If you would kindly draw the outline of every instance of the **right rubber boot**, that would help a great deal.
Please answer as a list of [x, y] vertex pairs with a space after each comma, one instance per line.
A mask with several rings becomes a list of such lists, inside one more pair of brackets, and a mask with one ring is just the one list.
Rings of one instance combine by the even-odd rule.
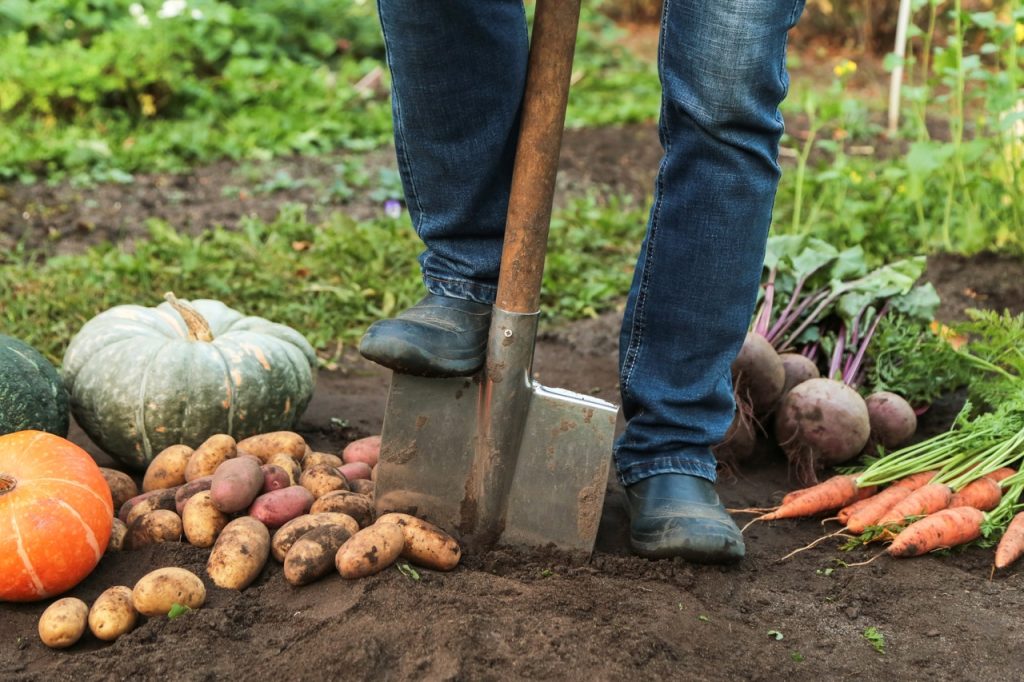
[[366, 358], [400, 373], [428, 377], [455, 377], [475, 374], [484, 365], [491, 310], [491, 305], [433, 294], [429, 294], [394, 318], [373, 323], [359, 342], [359, 351]]

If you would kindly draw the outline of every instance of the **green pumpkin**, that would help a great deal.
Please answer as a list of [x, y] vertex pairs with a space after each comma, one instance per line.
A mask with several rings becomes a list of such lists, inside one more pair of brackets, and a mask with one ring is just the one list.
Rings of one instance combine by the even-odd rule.
[[77, 422], [100, 448], [127, 466], [141, 470], [164, 448], [180, 442], [194, 447], [213, 434], [226, 433], [238, 439], [265, 432], [294, 429], [313, 394], [318, 360], [311, 345], [294, 329], [257, 317], [246, 316], [214, 300], [179, 301], [168, 293], [166, 302], [153, 309], [135, 305], [119, 305], [89, 320], [72, 340], [63, 359], [63, 373], [71, 398], [71, 408]]
[[22, 341], [0, 334], [0, 435], [23, 430], [35, 430], [46, 431], [61, 437], [68, 436], [69, 422], [68, 395], [63, 382], [56, 370], [39, 352]]

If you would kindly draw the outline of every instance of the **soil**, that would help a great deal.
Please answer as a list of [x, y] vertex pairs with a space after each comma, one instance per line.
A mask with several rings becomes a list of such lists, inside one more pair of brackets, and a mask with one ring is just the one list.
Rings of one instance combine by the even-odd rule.
[[[254, 674], [272, 679], [633, 679], [728, 680], [910, 679], [981, 680], [1016, 678], [1022, 665], [1024, 573], [1020, 568], [990, 579], [991, 549], [978, 548], [908, 561], [880, 559], [865, 567], [844, 566], [870, 558], [875, 550], [844, 553], [833, 540], [781, 564], [777, 559], [823, 534], [816, 520], [755, 525], [746, 532], [748, 556], [735, 567], [699, 566], [676, 560], [650, 561], [629, 555], [623, 491], [610, 481], [596, 551], [588, 561], [543, 550], [498, 550], [465, 558], [458, 570], [445, 574], [422, 570], [418, 581], [392, 569], [365, 579], [347, 582], [335, 574], [304, 588], [290, 588], [273, 559], [253, 586], [242, 592], [220, 590], [207, 581], [208, 601], [203, 608], [173, 620], [153, 617], [111, 645], [88, 636], [67, 651], [47, 650], [38, 639], [35, 626], [45, 604], [5, 604], [0, 611], [0, 678], [5, 680], [250, 679]], [[226, 199], [224, 190], [242, 170], [224, 163], [184, 176], [143, 177], [130, 187], [5, 187], [15, 212], [30, 200], [52, 214], [26, 218], [27, 238], [57, 254], [106, 239], [126, 244], [139, 235], [143, 217], [160, 216], [194, 231], [216, 222], [230, 223], [249, 211], [274, 213], [279, 200], [311, 200], [295, 190], [251, 198], [252, 204]], [[379, 432], [389, 375], [375, 366], [348, 355], [338, 371], [324, 371], [300, 429], [314, 448], [337, 452], [351, 439]], [[616, 362], [619, 315], [613, 314], [548, 330], [539, 338], [535, 374], [546, 384], [617, 400]], [[640, 126], [624, 131], [589, 131], [568, 135], [562, 195], [601, 184], [641, 196], [649, 183], [651, 129]], [[931, 257], [927, 274], [944, 299], [940, 319], [957, 319], [971, 306], [1024, 311], [1024, 261], [984, 254], [976, 258]], [[131, 585], [151, 569], [180, 565], [205, 578], [206, 550], [172, 543], [104, 557], [97, 569], [69, 594], [90, 601], [112, 584]], [[728, 507], [769, 506], [794, 485], [785, 464], [777, 457], [722, 478], [717, 489]], [[943, 429], [958, 406], [953, 395], [924, 415], [921, 434]], [[71, 436], [104, 465], [113, 465], [76, 427]], [[331, 161], [294, 161], [319, 174]], [[88, 211], [115, 203], [121, 208], [90, 219]], [[356, 201], [345, 210], [378, 210], [372, 203]], [[875, 631], [883, 638], [873, 646], [864, 633]], [[79, 220], [93, 220], [94, 228], [82, 229]]]

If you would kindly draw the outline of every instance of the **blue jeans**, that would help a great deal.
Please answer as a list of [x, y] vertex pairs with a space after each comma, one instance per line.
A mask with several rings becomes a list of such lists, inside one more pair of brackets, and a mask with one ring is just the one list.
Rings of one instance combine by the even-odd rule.
[[[662, 91], [659, 131], [664, 153], [656, 178], [653, 204], [628, 299], [620, 340], [620, 386], [626, 429], [614, 448], [619, 480], [626, 486], [658, 473], [684, 473], [715, 480], [716, 463], [710, 447], [722, 439], [735, 412], [729, 368], [743, 341], [753, 311], [780, 170], [776, 159], [783, 123], [778, 107], [789, 88], [785, 62], [786, 35], [801, 13], [805, 0], [664, 0], [658, 62]], [[393, 82], [393, 110], [398, 163], [413, 224], [426, 247], [419, 260], [429, 292], [489, 303], [494, 300], [528, 50], [525, 16], [520, 0], [377, 0]]]

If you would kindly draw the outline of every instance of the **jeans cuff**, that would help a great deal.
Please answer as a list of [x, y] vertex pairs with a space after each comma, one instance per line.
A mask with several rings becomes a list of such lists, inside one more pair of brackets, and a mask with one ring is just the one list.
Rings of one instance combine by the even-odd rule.
[[491, 305], [495, 302], [497, 288], [495, 285], [483, 284], [467, 280], [448, 279], [424, 274], [423, 281], [426, 288], [432, 294], [473, 301], [482, 304]]
[[687, 474], [703, 478], [714, 483], [717, 477], [714, 459], [707, 451], [700, 453], [678, 453], [666, 455], [645, 456], [637, 461], [622, 463], [617, 452], [615, 462], [618, 480], [624, 486], [628, 486], [655, 475], [667, 473]]

